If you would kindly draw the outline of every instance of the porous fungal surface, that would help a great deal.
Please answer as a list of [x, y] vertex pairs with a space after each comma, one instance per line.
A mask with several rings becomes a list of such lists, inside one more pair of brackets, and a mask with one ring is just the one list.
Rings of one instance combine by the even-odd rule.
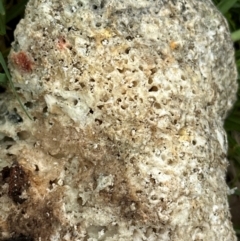
[[227, 196], [229, 191], [225, 182], [227, 142], [223, 122], [235, 99], [237, 88], [234, 52], [226, 21], [209, 0], [120, 0], [116, 1], [110, 0], [30, 0], [27, 6], [25, 17], [19, 24], [15, 32], [15, 38], [9, 58], [9, 66], [19, 96], [32, 119], [27, 117], [14, 96], [9, 93], [3, 95], [1, 101], [1, 143], [0, 166], [1, 173], [0, 200], [1, 211], [0, 220], [0, 239], [19, 238], [38, 241], [175, 241], [235, 241], [236, 237], [231, 223]]

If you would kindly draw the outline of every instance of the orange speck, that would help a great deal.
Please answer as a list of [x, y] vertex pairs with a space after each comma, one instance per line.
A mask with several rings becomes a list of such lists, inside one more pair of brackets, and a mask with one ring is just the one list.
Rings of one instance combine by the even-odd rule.
[[173, 51], [174, 50], [177, 48], [178, 48], [179, 44], [177, 42], [173, 41], [171, 41], [170, 43], [170, 47]]
[[57, 40], [57, 45], [58, 49], [62, 50], [65, 49], [71, 45], [66, 41], [67, 40], [63, 37], [59, 37]]
[[12, 60], [15, 65], [21, 70], [25, 72], [31, 72], [33, 68], [33, 63], [29, 57], [25, 52], [22, 51], [12, 55]]

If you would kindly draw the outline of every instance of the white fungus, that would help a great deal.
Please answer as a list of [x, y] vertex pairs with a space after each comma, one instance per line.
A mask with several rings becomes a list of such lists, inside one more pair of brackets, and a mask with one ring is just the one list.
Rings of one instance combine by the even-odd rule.
[[12, 175], [2, 180], [0, 200], [1, 211], [0, 220], [0, 239], [21, 236], [41, 240], [60, 241], [64, 240], [79, 241], [198, 241], [202, 240], [235, 241], [236, 237], [232, 226], [227, 197], [229, 191], [225, 182], [227, 142], [223, 122], [235, 100], [237, 88], [234, 52], [227, 23], [209, 0], [202, 1], [196, 0], [142, 0], [138, 1], [126, 0], [66, 0], [29, 0], [25, 16], [15, 31], [15, 38], [9, 58], [9, 67], [20, 98], [33, 120], [28, 119], [14, 97], [9, 92], [3, 97], [9, 111], [0, 127], [1, 141], [0, 168], [10, 166], [15, 159], [24, 171], [29, 185], [23, 189], [26, 199], [22, 204], [15, 204], [11, 198]]

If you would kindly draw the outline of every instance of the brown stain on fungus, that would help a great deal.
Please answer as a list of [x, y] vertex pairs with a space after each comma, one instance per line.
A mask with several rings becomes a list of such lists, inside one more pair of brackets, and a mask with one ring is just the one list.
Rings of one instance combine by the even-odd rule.
[[22, 51], [14, 54], [12, 54], [11, 58], [15, 66], [16, 65], [21, 71], [29, 73], [30, 72], [33, 70], [33, 62], [30, 58], [25, 52]]
[[[57, 210], [61, 207], [56, 206], [56, 202], [55, 198], [57, 197], [55, 191], [53, 200], [51, 197], [41, 200], [36, 199], [32, 202], [27, 201], [16, 210], [9, 215], [7, 219], [8, 230], [10, 234], [14, 234], [13, 236], [19, 237], [19, 235], [23, 235], [26, 237], [31, 237], [30, 241], [31, 240], [50, 240], [50, 238], [54, 233], [55, 228], [59, 226], [59, 219], [55, 216], [57, 216]], [[63, 232], [67, 232], [63, 226], [61, 231], [59, 231], [59, 236]]]
[[6, 239], [2, 240], [5, 241], [35, 241], [31, 238], [33, 237], [29, 237], [21, 234], [16, 236], [15, 234], [13, 237]]
[[[49, 190], [47, 185], [49, 181], [49, 176], [44, 172], [44, 168], [38, 167], [38, 171], [36, 172], [35, 166], [20, 157], [19, 157], [18, 161], [14, 161], [10, 167], [4, 167], [1, 172], [2, 182], [8, 184], [8, 196], [13, 200], [16, 205], [10, 205], [10, 211], [5, 224], [6, 234], [4, 237], [6, 241], [13, 240], [36, 241], [34, 240], [50, 240], [51, 236], [55, 234], [55, 228], [59, 227], [62, 207], [60, 201], [63, 195], [63, 188], [59, 186]], [[58, 234], [66, 233], [66, 229], [62, 227]], [[25, 200], [22, 192], [27, 190], [27, 197]], [[1, 237], [1, 225], [0, 228], [0, 241]], [[22, 152], [26, 152], [26, 150], [22, 150]], [[53, 169], [51, 173], [55, 173]], [[33, 163], [36, 160], [32, 159]], [[40, 158], [41, 154], [37, 157]]]
[[15, 203], [21, 204], [27, 199], [22, 198], [21, 196], [23, 192], [24, 191], [28, 189], [29, 184], [27, 175], [22, 166], [16, 161], [15, 161], [10, 168], [5, 166], [1, 172], [2, 174], [2, 178], [9, 186], [8, 191], [8, 195], [14, 202]]

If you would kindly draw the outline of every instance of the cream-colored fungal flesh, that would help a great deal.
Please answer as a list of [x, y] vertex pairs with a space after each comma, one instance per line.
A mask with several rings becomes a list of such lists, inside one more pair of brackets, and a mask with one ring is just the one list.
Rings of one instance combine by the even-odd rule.
[[15, 31], [15, 38], [9, 58], [9, 66], [19, 96], [33, 120], [29, 120], [11, 93], [2, 94], [0, 136], [1, 142], [0, 167], [2, 177], [0, 189], [0, 239], [20, 236], [38, 241], [211, 241], [235, 241], [236, 237], [232, 226], [227, 199], [228, 188], [225, 182], [227, 142], [223, 122], [235, 99], [237, 88], [234, 52], [227, 23], [209, 0], [138, 0], [92, 0], [30, 0], [27, 6], [25, 16]]

